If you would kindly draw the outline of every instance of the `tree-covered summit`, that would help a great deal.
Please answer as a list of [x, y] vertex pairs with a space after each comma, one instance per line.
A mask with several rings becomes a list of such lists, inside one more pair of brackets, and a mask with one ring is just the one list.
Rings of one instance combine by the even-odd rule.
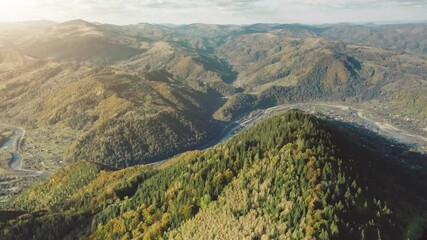
[[[56, 186], [50, 189], [52, 179], [59, 179], [57, 175], [23, 193], [8, 204], [9, 210], [25, 210], [29, 212], [13, 220], [1, 223], [3, 239], [53, 239], [72, 238], [105, 239], [412, 239], [421, 238], [425, 224], [426, 210], [425, 169], [414, 171], [403, 166], [393, 158], [379, 154], [360, 143], [345, 132], [345, 128], [337, 128], [332, 123], [298, 111], [291, 111], [259, 122], [253, 127], [240, 133], [225, 143], [204, 151], [189, 152], [171, 160], [161, 168], [134, 167], [116, 171], [109, 169], [94, 168], [86, 174], [91, 179], [76, 179], [80, 190], [71, 196], [67, 191], [58, 191]], [[38, 204], [30, 199], [38, 198], [35, 189], [46, 189], [45, 194], [53, 194], [47, 199], [56, 199]], [[75, 166], [92, 163], [80, 162]], [[60, 186], [61, 180], [54, 185]], [[21, 205], [26, 202], [33, 204]]]

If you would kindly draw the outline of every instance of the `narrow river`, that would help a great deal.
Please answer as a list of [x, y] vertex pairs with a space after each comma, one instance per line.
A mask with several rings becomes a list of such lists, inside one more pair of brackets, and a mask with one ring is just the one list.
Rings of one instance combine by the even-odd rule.
[[23, 139], [25, 135], [25, 130], [21, 128], [9, 125], [4, 124], [0, 124], [0, 127], [4, 128], [9, 129], [14, 132], [14, 135], [9, 138], [0, 148], [2, 148], [10, 152], [11, 156], [11, 157], [8, 163], [9, 169], [16, 172], [20, 172], [29, 174], [31, 174], [26, 176], [38, 176], [47, 175], [47, 174], [41, 171], [25, 169], [22, 169], [22, 158], [19, 152], [21, 151], [21, 146]]

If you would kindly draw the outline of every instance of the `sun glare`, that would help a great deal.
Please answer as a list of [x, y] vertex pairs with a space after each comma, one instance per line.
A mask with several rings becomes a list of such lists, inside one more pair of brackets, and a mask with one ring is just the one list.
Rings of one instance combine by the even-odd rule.
[[47, 1], [27, 0], [6, 0], [0, 2], [0, 21], [11, 22], [18, 21], [22, 21], [34, 19], [38, 19], [42, 18], [45, 13], [39, 6]]

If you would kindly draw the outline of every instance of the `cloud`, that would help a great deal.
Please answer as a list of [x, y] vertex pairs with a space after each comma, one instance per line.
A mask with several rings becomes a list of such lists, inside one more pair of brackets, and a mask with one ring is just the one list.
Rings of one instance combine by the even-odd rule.
[[181, 8], [205, 8], [210, 7], [227, 8], [235, 10], [244, 10], [254, 6], [256, 3], [264, 1], [262, 0], [193, 0], [125, 0], [76, 0], [72, 1], [66, 0], [32, 0], [39, 3], [40, 6], [55, 6], [56, 8], [60, 8], [64, 6], [78, 6], [86, 8], [92, 8], [96, 9], [100, 8], [105, 9], [111, 8], [112, 9], [126, 9], [133, 8], [137, 9], [144, 8], [168, 9]]
[[35, 19], [50, 19], [58, 21], [62, 21], [80, 18], [90, 21], [106, 22], [120, 24], [126, 24], [140, 22], [155, 22], [184, 23], [198, 22], [215, 23], [243, 23], [266, 22], [298, 22], [309, 23], [347, 21], [369, 21], [425, 19], [425, 14], [427, 10], [427, 0], [4, 0], [0, 0], [0, 21], [19, 21]]
[[[129, 14], [137, 14], [146, 11], [165, 11], [172, 12], [187, 11], [198, 12], [196, 11], [205, 12], [215, 12], [229, 14], [238, 14], [253, 11], [258, 4], [266, 0], [125, 0], [75, 0], [73, 2], [74, 6], [79, 6], [78, 10], [92, 9], [93, 11], [102, 12], [106, 14], [112, 14], [126, 12]], [[64, 0], [43, 0], [52, 2], [54, 1], [57, 8], [61, 8], [61, 4], [66, 4], [69, 10], [73, 7], [69, 5], [69, 1]]]
[[234, 0], [236, 1], [230, 0], [209, 0], [208, 2], [212, 3], [214, 6], [218, 7], [223, 10], [238, 11], [244, 11], [253, 8], [257, 3], [264, 2], [261, 0]]
[[363, 8], [391, 7], [396, 7], [403, 6], [407, 7], [414, 6], [414, 7], [427, 6], [427, 0], [298, 0], [296, 1], [292, 1], [291, 0], [292, 4], [303, 5], [313, 7], [336, 8], [346, 9]]

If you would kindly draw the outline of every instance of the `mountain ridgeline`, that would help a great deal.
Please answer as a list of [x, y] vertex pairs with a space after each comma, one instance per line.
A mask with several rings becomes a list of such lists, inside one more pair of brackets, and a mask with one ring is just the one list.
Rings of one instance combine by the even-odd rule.
[[17, 211], [6, 213], [10, 220], [0, 222], [2, 239], [70, 239], [75, 238], [90, 239], [326, 239], [421, 239], [426, 232], [427, 201], [425, 171], [414, 171], [401, 165], [394, 157], [378, 153], [374, 142], [362, 143], [357, 141], [358, 132], [347, 132], [345, 127], [338, 127], [335, 122], [320, 119], [298, 111], [292, 111], [263, 120], [247, 130], [241, 132], [227, 142], [208, 150], [188, 152], [174, 158], [157, 168], [139, 166], [118, 170], [87, 161], [81, 161], [55, 174], [50, 178], [25, 191], [6, 204], [7, 209]]
[[407, 117], [417, 119], [420, 126], [427, 118], [427, 102], [423, 101], [427, 86], [427, 62], [425, 55], [426, 24], [373, 26], [345, 25], [318, 26], [271, 24], [258, 24], [246, 26], [195, 24], [178, 26], [143, 24], [123, 26], [89, 23], [80, 19], [63, 23], [41, 22], [16, 25], [0, 24], [0, 119], [24, 126], [37, 143], [40, 139], [36, 131], [67, 135], [69, 140], [60, 143], [61, 153], [52, 157], [70, 163], [83, 159], [115, 167], [124, 167], [161, 160], [186, 150], [199, 148], [217, 137], [228, 123], [251, 110], [288, 103], [319, 101], [329, 101], [380, 106], [376, 111], [402, 118]]

